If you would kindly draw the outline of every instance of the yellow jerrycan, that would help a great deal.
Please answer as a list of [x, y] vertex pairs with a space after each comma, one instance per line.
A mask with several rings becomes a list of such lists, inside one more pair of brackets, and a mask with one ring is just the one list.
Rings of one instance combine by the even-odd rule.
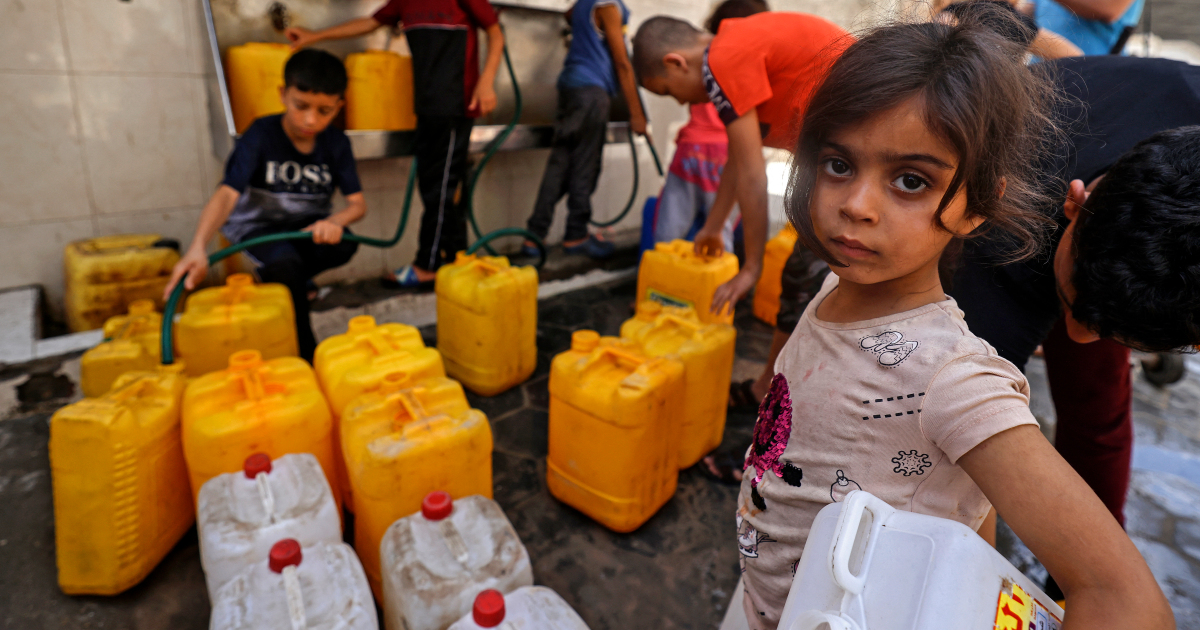
[[694, 310], [663, 306], [659, 303], [647, 300], [639, 304], [635, 317], [624, 322], [620, 330], [622, 338], [635, 341], [646, 356], [676, 356], [684, 364], [684, 399], [679, 438], [679, 469], [690, 467], [718, 446], [723, 438], [737, 331], [729, 324], [701, 324]]
[[386, 376], [378, 390], [362, 395], [349, 405], [341, 424], [343, 450], [355, 499], [355, 545], [376, 598], [382, 598], [380, 543], [386, 531], [397, 519], [420, 511], [423, 498], [432, 491], [443, 490], [455, 499], [477, 494], [492, 498], [492, 460], [493, 438], [488, 420], [482, 412], [469, 408], [461, 384], [444, 377], [435, 377], [413, 382], [406, 374], [397, 372]]
[[349, 54], [346, 58], [345, 63], [348, 76], [348, 83], [345, 96], [346, 126], [347, 130], [415, 130], [416, 118], [414, 109], [412, 57], [390, 51], [370, 50], [365, 52]]
[[584, 330], [573, 333], [571, 349], [556, 356], [550, 370], [549, 449], [547, 461], [547, 483], [552, 494], [615, 532], [631, 532], [643, 524], [674, 494], [678, 478], [678, 436], [683, 406], [683, 363], [672, 357], [648, 357], [640, 353], [634, 344], [609, 337], [602, 338], [594, 331]]
[[753, 301], [753, 313], [759, 319], [774, 326], [780, 306], [781, 280], [783, 269], [798, 240], [798, 234], [789, 223], [784, 229], [766, 243], [762, 273], [756, 285]]
[[344, 501], [348, 508], [353, 509], [350, 485], [346, 481], [345, 463], [341, 456], [339, 420], [347, 405], [365, 392], [377, 389], [387, 374], [397, 372], [404, 373], [412, 380], [445, 376], [441, 355], [434, 349], [426, 347], [418, 329], [405, 324], [393, 323], [377, 325], [373, 317], [364, 315], [351, 318], [346, 333], [327, 338], [318, 345], [314, 357], [314, 366], [318, 380], [327, 398], [334, 420], [333, 434], [336, 463]]
[[228, 92], [237, 134], [243, 133], [256, 118], [285, 111], [279, 92], [284, 84], [284, 67], [292, 52], [288, 44], [252, 42], [228, 48], [225, 54], [225, 69]]
[[130, 304], [128, 314], [111, 317], [103, 327], [105, 341], [85, 352], [80, 361], [82, 393], [87, 397], [98, 397], [109, 391], [118, 377], [130, 371], [154, 371], [160, 363], [161, 315], [154, 311], [154, 303], [150, 300], [137, 300]]
[[235, 274], [228, 277], [224, 286], [203, 289], [188, 297], [183, 313], [175, 324], [175, 346], [179, 355], [185, 359], [185, 368], [189, 376], [198, 376], [225, 368], [234, 353], [243, 350], [256, 350], [266, 359], [299, 355], [293, 306], [290, 293], [282, 283], [255, 284], [250, 274]]
[[115, 595], [143, 580], [194, 523], [195, 514], [180, 439], [180, 404], [186, 380], [177, 366], [163, 366], [157, 371], [127, 373], [117, 380], [112, 390], [100, 398], [89, 398], [60, 409], [51, 419], [49, 448], [54, 502], [55, 534], [59, 586], [65, 594]]
[[100, 329], [109, 318], [125, 313], [131, 303], [140, 299], [148, 299], [161, 306], [161, 297], [174, 266], [179, 259], [176, 242], [163, 239], [159, 234], [130, 234], [99, 237], [70, 243], [64, 250], [64, 270], [66, 318], [69, 329], [73, 332]]
[[438, 347], [445, 361], [447, 374], [475, 393], [485, 396], [496, 395], [526, 380], [536, 368], [537, 300], [538, 274], [531, 266], [512, 267], [506, 257], [480, 257], [459, 252], [454, 263], [440, 267], [436, 278]]
[[732, 308], [720, 315], [711, 314], [710, 308], [715, 290], [738, 273], [738, 263], [735, 254], [725, 252], [715, 257], [704, 257], [695, 255], [692, 242], [681, 240], [657, 243], [654, 249], [646, 251], [642, 257], [638, 274], [637, 301], [652, 300], [669, 306], [682, 307], [693, 307], [702, 323], [733, 323]]
[[300, 358], [282, 357], [265, 361], [257, 350], [238, 351], [230, 357], [228, 369], [213, 372], [192, 380], [184, 393], [182, 417], [183, 447], [193, 491], [197, 496], [203, 483], [220, 474], [242, 470], [246, 457], [261, 452], [273, 459], [292, 453], [311, 453], [317, 458], [339, 500], [332, 435], [332, 421], [328, 405], [308, 364]]

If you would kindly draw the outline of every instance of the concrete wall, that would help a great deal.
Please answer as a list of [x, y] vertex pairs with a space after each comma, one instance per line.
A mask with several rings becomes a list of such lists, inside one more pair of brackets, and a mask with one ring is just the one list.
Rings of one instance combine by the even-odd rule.
[[[66, 242], [106, 234], [152, 231], [189, 243], [200, 209], [221, 178], [223, 161], [213, 156], [205, 91], [207, 44], [199, 0], [0, 0], [0, 153], [0, 246], [5, 262], [0, 268], [0, 288], [32, 284], [43, 285], [52, 314], [61, 311], [62, 282], [61, 253]], [[523, 223], [532, 206], [547, 154], [544, 150], [499, 155], [482, 178], [475, 198], [483, 230]], [[368, 235], [390, 235], [397, 221], [409, 159], [361, 162], [360, 167], [370, 214], [355, 230]], [[412, 260], [421, 207], [418, 199], [404, 241], [388, 251], [364, 247], [350, 264], [319, 279], [324, 282], [371, 277]], [[627, 200], [631, 177], [628, 148], [617, 144], [608, 148], [595, 204], [599, 218], [615, 215]], [[875, 12], [897, 0], [774, 0], [775, 9], [817, 12], [848, 26], [869, 5]], [[708, 0], [627, 0], [634, 17], [632, 28], [652, 14], [671, 14], [700, 23], [710, 10]], [[665, 163], [670, 157], [671, 132], [686, 112], [671, 100], [646, 95], [654, 136]], [[656, 193], [661, 184], [643, 147], [640, 198]], [[638, 226], [641, 213], [633, 212], [614, 231]], [[551, 235], [561, 235], [562, 212]]]

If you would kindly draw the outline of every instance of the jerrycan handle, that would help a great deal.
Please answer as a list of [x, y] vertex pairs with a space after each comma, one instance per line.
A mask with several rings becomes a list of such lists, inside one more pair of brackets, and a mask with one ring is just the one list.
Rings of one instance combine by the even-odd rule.
[[133, 399], [139, 398], [146, 394], [149, 389], [154, 385], [151, 378], [138, 378], [109, 394], [109, 399], [117, 403], [125, 403]]
[[635, 369], [645, 363], [646, 359], [618, 348], [609, 346], [600, 348], [598, 352], [594, 352], [587, 360], [585, 371], [589, 371], [595, 366], [602, 362], [609, 361], [629, 369]]
[[810, 610], [803, 613], [793, 621], [787, 630], [825, 630], [859, 630], [859, 626], [852, 620], [838, 613], [832, 613]]
[[[830, 551], [829, 560], [834, 580], [843, 590], [856, 595], [862, 593], [867, 575], [866, 565], [869, 548], [876, 534], [888, 517], [897, 510], [868, 492], [856, 490], [849, 493], [844, 500], [835, 530], [833, 546]], [[852, 569], [858, 569], [857, 575]]]
[[464, 251], [461, 251], [456, 254], [456, 263], [461, 264], [465, 264], [470, 267], [479, 269], [490, 275], [499, 272], [502, 268], [474, 254], [468, 254]]
[[700, 323], [683, 318], [677, 315], [667, 314], [659, 317], [652, 329], [656, 331], [664, 329], [670, 326], [687, 329], [694, 333], [702, 327]]
[[408, 422], [400, 422], [399, 415], [395, 419], [398, 427], [424, 418], [427, 416], [427, 415], [421, 403], [413, 394], [417, 391], [425, 391], [424, 387], [415, 387], [408, 390], [400, 391], [397, 394], [400, 403], [410, 419]]

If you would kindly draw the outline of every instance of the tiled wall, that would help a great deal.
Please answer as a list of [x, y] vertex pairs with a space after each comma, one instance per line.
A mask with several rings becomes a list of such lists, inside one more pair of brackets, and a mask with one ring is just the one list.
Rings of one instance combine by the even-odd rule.
[[[5, 262], [0, 268], [0, 288], [31, 284], [43, 285], [52, 313], [61, 310], [62, 283], [61, 254], [65, 243], [98, 235], [153, 231], [188, 243], [203, 204], [220, 180], [222, 162], [212, 154], [205, 87], [208, 49], [199, 0], [0, 0], [0, 141], [0, 246]], [[523, 223], [530, 211], [547, 154], [545, 150], [500, 154], [481, 179], [475, 200], [482, 230]], [[370, 215], [354, 229], [372, 236], [390, 235], [397, 223], [409, 159], [361, 162]], [[404, 240], [390, 251], [364, 247], [351, 263], [320, 278], [325, 281], [371, 277], [408, 262], [415, 252], [421, 202], [416, 200]], [[631, 176], [627, 147], [609, 146], [595, 202], [597, 217], [613, 216], [627, 200]], [[699, 22], [708, 14], [709, 0], [626, 0], [637, 22], [655, 14], [668, 13]], [[775, 0], [775, 9], [815, 11], [848, 25], [869, 0]], [[658, 150], [666, 161], [670, 152], [669, 129], [685, 115], [674, 102], [646, 95]], [[640, 157], [642, 186], [639, 197], [657, 193], [660, 181], [644, 148]], [[613, 230], [638, 226], [641, 213], [634, 212]], [[551, 234], [562, 233], [558, 222]]]

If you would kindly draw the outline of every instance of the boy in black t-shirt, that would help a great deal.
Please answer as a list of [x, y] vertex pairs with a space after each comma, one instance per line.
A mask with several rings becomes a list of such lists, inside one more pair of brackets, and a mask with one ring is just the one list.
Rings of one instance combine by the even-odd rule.
[[[402, 26], [412, 55], [415, 111], [417, 115], [415, 153], [423, 210], [416, 260], [391, 273], [394, 282], [404, 287], [429, 286], [435, 278], [437, 269], [467, 247], [467, 229], [460, 185], [466, 185], [468, 146], [475, 117], [485, 116], [495, 109], [496, 99], [493, 85], [505, 42], [495, 12], [487, 0], [391, 0], [372, 15], [316, 31], [294, 27], [285, 32], [297, 49], [325, 40], [363, 36], [383, 26]], [[478, 28], [487, 33], [487, 54], [482, 71], [478, 61]]]
[[[317, 344], [310, 324], [308, 289], [310, 280], [320, 272], [343, 265], [354, 255], [358, 244], [341, 240], [348, 225], [364, 217], [366, 208], [349, 140], [341, 130], [328, 126], [341, 109], [348, 76], [340, 59], [320, 50], [304, 50], [293, 55], [286, 64], [281, 95], [286, 112], [257, 119], [242, 135], [227, 161], [224, 180], [204, 207], [192, 244], [176, 266], [163, 296], [167, 296], [181, 279], [189, 291], [205, 278], [208, 268], [206, 245], [218, 229], [233, 244], [266, 234], [301, 230], [314, 233], [312, 240], [288, 240], [251, 247], [245, 252], [257, 266], [260, 281], [282, 283], [290, 289], [294, 304], [300, 356], [311, 362]], [[331, 214], [331, 199], [335, 189], [340, 189], [348, 204], [343, 210]]]

